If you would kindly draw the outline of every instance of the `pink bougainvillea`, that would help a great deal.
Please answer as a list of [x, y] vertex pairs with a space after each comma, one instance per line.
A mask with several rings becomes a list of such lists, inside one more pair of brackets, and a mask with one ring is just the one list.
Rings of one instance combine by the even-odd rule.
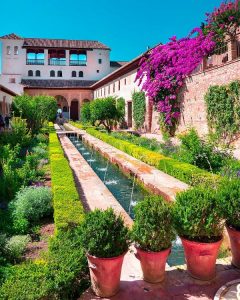
[[175, 127], [178, 118], [180, 114], [179, 104], [177, 100], [177, 96], [184, 83], [185, 78], [191, 74], [200, 64], [205, 56], [210, 55], [213, 51], [217, 44], [223, 42], [224, 38], [231, 33], [236, 31], [240, 24], [240, 19], [239, 0], [230, 3], [225, 1], [220, 7], [215, 9], [213, 13], [207, 15], [207, 23], [202, 25], [202, 29], [195, 28], [187, 38], [179, 39], [172, 37], [168, 43], [164, 45], [159, 45], [152, 49], [141, 59], [139, 68], [137, 73], [136, 80], [142, 88], [154, 103], [161, 114], [164, 126], [168, 129]]
[[[204, 57], [213, 51], [215, 43], [212, 39], [212, 34], [204, 35], [200, 29], [194, 29], [189, 37], [177, 40], [177, 37], [172, 37], [169, 43], [158, 46], [149, 51], [147, 55], [142, 58], [136, 79], [142, 86], [142, 88], [150, 98], [154, 101], [159, 112], [161, 112], [164, 118], [164, 122], [167, 127], [170, 127], [174, 125], [179, 116], [179, 106], [176, 100], [179, 89], [183, 86], [185, 78], [191, 74], [198, 66]], [[196, 32], [198, 36], [193, 36]]]

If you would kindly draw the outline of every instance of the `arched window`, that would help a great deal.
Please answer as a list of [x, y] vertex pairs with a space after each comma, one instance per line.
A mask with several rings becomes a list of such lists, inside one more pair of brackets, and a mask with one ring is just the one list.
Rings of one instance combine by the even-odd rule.
[[12, 47], [8, 46], [6, 48], [6, 54], [9, 55], [11, 54], [11, 48]]
[[79, 71], [79, 77], [83, 77], [83, 71]]
[[14, 46], [14, 55], [18, 55], [19, 53], [18, 46]]
[[33, 71], [32, 70], [28, 70], [28, 76], [31, 77], [33, 76]]
[[62, 77], [62, 71], [58, 71], [57, 74], [58, 77]]
[[55, 77], [55, 72], [56, 71], [52, 70], [50, 72], [50, 77]]
[[72, 77], [76, 77], [76, 71], [72, 71]]
[[35, 75], [36, 77], [40, 77], [41, 75], [40, 70], [36, 70]]

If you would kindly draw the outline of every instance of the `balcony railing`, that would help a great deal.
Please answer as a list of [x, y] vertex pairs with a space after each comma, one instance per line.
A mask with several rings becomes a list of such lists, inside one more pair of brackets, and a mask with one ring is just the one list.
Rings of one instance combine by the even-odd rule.
[[85, 60], [70, 60], [69, 63], [70, 66], [86, 66], [87, 65], [87, 61]]
[[56, 59], [49, 59], [48, 62], [49, 65], [58, 66], [65, 66], [66, 64], [66, 60]]
[[44, 59], [27, 59], [26, 62], [27, 65], [44, 65]]

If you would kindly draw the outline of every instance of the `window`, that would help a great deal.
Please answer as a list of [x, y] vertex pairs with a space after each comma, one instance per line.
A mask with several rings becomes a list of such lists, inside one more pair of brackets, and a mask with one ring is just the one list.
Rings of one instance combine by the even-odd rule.
[[125, 86], [127, 83], [127, 79], [125, 77], [124, 82]]
[[18, 46], [14, 46], [14, 55], [18, 55], [19, 53]]
[[79, 77], [83, 77], [83, 71], [79, 71]]
[[115, 83], [113, 83], [113, 93], [115, 93]]
[[11, 54], [11, 48], [12, 47], [8, 46], [6, 48], [6, 54], [9, 55]]
[[58, 77], [62, 77], [62, 71], [58, 71], [57, 74]]
[[110, 84], [108, 87], [108, 94], [110, 94]]
[[99, 73], [99, 70], [97, 70], [97, 73]]
[[50, 77], [55, 77], [55, 72], [56, 71], [52, 70], [50, 72]]
[[104, 86], [104, 97], [106, 94], [106, 88]]
[[120, 79], [118, 82], [118, 90], [120, 90], [121, 86]]
[[31, 77], [33, 76], [33, 71], [31, 70], [28, 71], [28, 76]]
[[102, 59], [98, 59], [98, 63], [101, 64], [102, 64]]
[[40, 77], [41, 75], [40, 70], [37, 70], [35, 73], [35, 75], [36, 77]]
[[76, 71], [72, 71], [72, 77], [76, 77]]
[[69, 63], [70, 66], [86, 66], [87, 64], [87, 52], [82, 50], [70, 50], [69, 53], [70, 60]]

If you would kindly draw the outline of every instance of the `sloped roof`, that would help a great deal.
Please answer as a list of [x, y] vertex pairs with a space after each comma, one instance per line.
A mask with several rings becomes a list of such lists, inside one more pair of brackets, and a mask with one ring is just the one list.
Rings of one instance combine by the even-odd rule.
[[118, 68], [123, 66], [129, 62], [127, 61], [110, 61], [110, 66], [113, 67], [118, 67]]
[[68, 80], [52, 79], [48, 80], [40, 79], [22, 79], [21, 84], [25, 85], [25, 87], [32, 88], [88, 88], [95, 83], [96, 83], [96, 81], [86, 80]]
[[8, 34], [0, 37], [0, 39], [8, 39], [19, 40], [23, 39], [23, 38], [19, 36], [14, 33], [10, 33], [12, 34]]
[[0, 37], [0, 39], [8, 39], [19, 40], [23, 39], [24, 40], [23, 47], [33, 47], [52, 48], [56, 48], [75, 49], [99, 49], [110, 50], [110, 48], [106, 45], [98, 41], [92, 40], [74, 40], [58, 39], [36, 38], [23, 38], [13, 33], [6, 35]]

